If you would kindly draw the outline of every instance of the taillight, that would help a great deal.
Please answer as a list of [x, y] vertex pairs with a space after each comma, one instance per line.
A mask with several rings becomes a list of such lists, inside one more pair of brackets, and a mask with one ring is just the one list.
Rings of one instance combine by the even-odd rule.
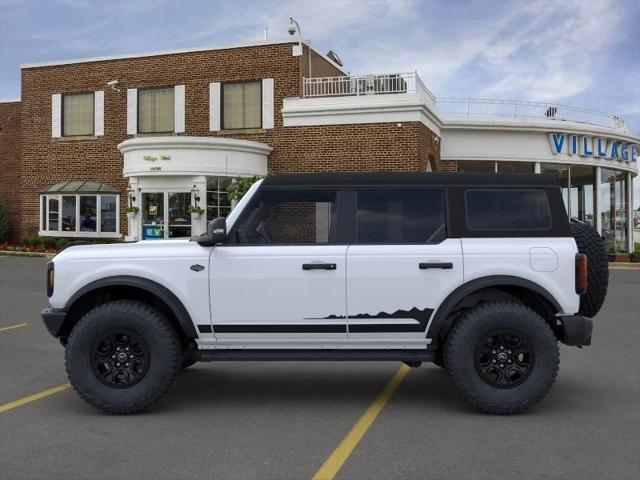
[[576, 254], [575, 264], [575, 290], [577, 294], [582, 295], [586, 293], [588, 285], [587, 262], [587, 256], [584, 254]]
[[54, 263], [50, 261], [47, 265], [47, 296], [50, 297], [52, 296], [54, 289], [55, 272], [54, 271]]

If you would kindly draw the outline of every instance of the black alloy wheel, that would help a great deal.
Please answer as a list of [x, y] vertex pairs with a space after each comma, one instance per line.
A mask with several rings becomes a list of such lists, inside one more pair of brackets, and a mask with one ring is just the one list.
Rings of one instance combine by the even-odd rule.
[[500, 388], [512, 388], [522, 383], [526, 380], [533, 369], [534, 352], [520, 331], [507, 329], [492, 331], [477, 343], [475, 355], [475, 362], [476, 368], [481, 378], [490, 385]]
[[143, 379], [149, 369], [151, 358], [149, 350], [144, 339], [132, 330], [119, 329], [110, 332], [96, 342], [92, 351], [91, 366], [98, 379], [104, 384], [113, 388], [129, 388]]

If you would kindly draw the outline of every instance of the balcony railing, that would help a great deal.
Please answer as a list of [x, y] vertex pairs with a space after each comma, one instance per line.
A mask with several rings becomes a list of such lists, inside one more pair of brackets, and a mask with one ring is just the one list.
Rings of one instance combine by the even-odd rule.
[[585, 123], [623, 130], [627, 129], [625, 120], [612, 114], [590, 109], [559, 104], [518, 100], [503, 100], [460, 98], [438, 98], [436, 102], [437, 112], [444, 115], [469, 116], [505, 116], [519, 118], [535, 118], [551, 120], [561, 120]]
[[436, 109], [439, 114], [455, 116], [497, 116], [517, 118], [530, 118], [571, 121], [613, 128], [627, 132], [627, 125], [624, 119], [612, 114], [590, 109], [559, 104], [518, 100], [504, 100], [461, 98], [436, 98], [424, 84], [416, 72], [392, 74], [304, 78], [304, 98], [359, 96], [370, 95], [414, 93], [420, 95], [428, 106]]
[[435, 98], [415, 72], [403, 73], [372, 75], [323, 77], [304, 78], [304, 98], [320, 97], [353, 96], [385, 94], [417, 93], [425, 95], [435, 102]]

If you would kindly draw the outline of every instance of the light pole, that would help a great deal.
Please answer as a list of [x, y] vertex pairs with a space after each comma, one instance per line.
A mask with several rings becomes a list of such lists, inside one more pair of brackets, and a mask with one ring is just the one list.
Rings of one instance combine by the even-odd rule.
[[[300, 27], [297, 21], [290, 16], [290, 22], [288, 28], [288, 32], [292, 37], [297, 31], [298, 36], [300, 55], [302, 55], [303, 49], [303, 40]], [[310, 38], [307, 42], [308, 52], [308, 77], [311, 78], [312, 76], [311, 57]], [[304, 88], [304, 78], [303, 80], [303, 90]], [[304, 90], [303, 93], [304, 96]]]

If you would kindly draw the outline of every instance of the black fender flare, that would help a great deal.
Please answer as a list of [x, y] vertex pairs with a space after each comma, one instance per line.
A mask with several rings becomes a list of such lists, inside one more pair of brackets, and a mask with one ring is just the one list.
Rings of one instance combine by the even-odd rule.
[[461, 285], [448, 295], [435, 312], [428, 330], [428, 337], [435, 340], [439, 338], [442, 332], [446, 333], [451, 325], [450, 315], [454, 309], [465, 297], [483, 289], [491, 287], [508, 286], [518, 287], [527, 289], [538, 294], [550, 303], [557, 313], [562, 312], [562, 308], [555, 298], [544, 288], [532, 281], [518, 277], [505, 275], [495, 275], [475, 279]]
[[145, 278], [133, 276], [120, 275], [116, 276], [106, 277], [92, 282], [77, 290], [67, 302], [65, 307], [68, 311], [76, 301], [87, 294], [101, 288], [114, 286], [135, 287], [146, 291], [151, 294], [156, 296], [164, 302], [175, 316], [183, 332], [187, 338], [194, 339], [199, 338], [188, 312], [182, 302], [178, 299], [174, 293], [162, 285], [156, 282]]

